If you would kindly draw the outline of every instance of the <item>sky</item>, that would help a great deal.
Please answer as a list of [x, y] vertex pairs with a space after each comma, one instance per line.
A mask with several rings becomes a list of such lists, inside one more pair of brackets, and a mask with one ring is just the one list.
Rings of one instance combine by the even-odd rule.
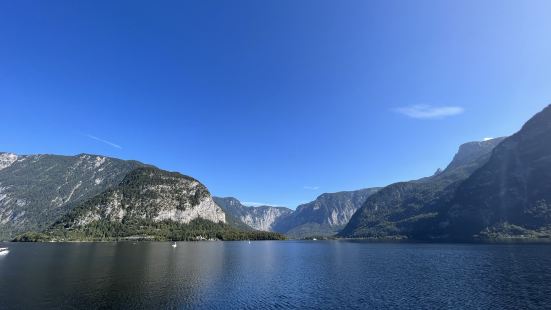
[[214, 196], [233, 196], [249, 204], [281, 205], [293, 208], [324, 193], [380, 186], [430, 175], [448, 164], [461, 143], [514, 134], [523, 123], [551, 102], [551, 1], [406, 1], [242, 0], [224, 1], [205, 0], [189, 1], [20, 1], [0, 1], [0, 150], [22, 154], [42, 153], [71, 155], [89, 153], [137, 160], [195, 177], [207, 186]]

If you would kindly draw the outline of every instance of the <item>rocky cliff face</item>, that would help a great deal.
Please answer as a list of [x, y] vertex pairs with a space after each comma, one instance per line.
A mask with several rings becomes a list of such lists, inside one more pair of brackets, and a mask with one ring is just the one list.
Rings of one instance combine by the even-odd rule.
[[292, 210], [286, 208], [280, 207], [262, 206], [257, 207], [252, 207], [247, 214], [240, 218], [242, 221], [249, 226], [255, 229], [265, 231], [273, 231], [273, 227], [276, 222], [290, 214]]
[[505, 139], [502, 137], [484, 141], [478, 141], [465, 143], [460, 146], [458, 151], [451, 162], [446, 169], [449, 171], [455, 169], [473, 165], [478, 159], [482, 155], [490, 155], [493, 149], [500, 143]]
[[240, 201], [232, 197], [227, 197], [223, 198], [219, 197], [214, 197], [214, 201], [227, 213], [246, 225], [254, 229], [264, 231], [273, 231], [273, 225], [282, 218], [287, 216], [292, 213], [292, 210], [282, 207], [263, 206], [257, 207], [250, 207], [242, 205]]
[[92, 197], [121, 182], [126, 174], [133, 169], [144, 165], [135, 161], [126, 161], [100, 156], [84, 154], [76, 156], [42, 155], [18, 155], [7, 153], [0, 153], [0, 237], [9, 237], [22, 231], [43, 229], [52, 223], [60, 216], [68, 211], [78, 202]]
[[118, 222], [122, 223], [128, 221], [148, 221], [153, 222], [170, 221], [182, 224], [187, 224], [196, 219], [201, 219], [211, 221], [215, 223], [226, 223], [225, 215], [222, 209], [216, 205], [205, 186], [194, 179], [180, 174], [166, 171], [151, 167], [141, 167], [134, 170], [128, 174], [120, 184], [80, 204], [66, 216], [62, 220], [64, 226], [73, 228], [85, 226], [98, 221]]
[[41, 231], [49, 227], [61, 218], [70, 219], [70, 226], [84, 226], [98, 220], [124, 223], [127, 220], [139, 219], [151, 222], [171, 221], [185, 225], [196, 218], [219, 223], [226, 223], [225, 213], [214, 203], [207, 189], [195, 179], [175, 173], [165, 171], [134, 161], [126, 161], [102, 156], [85, 154], [74, 156], [44, 155], [18, 155], [7, 153], [0, 153], [0, 239], [9, 239], [20, 233], [28, 231]]
[[248, 207], [241, 204], [239, 200], [231, 197], [224, 198], [214, 197], [215, 202], [224, 209], [226, 213], [241, 222], [257, 230], [272, 231], [283, 233], [294, 238], [301, 238], [315, 236], [331, 236], [337, 233], [349, 220], [354, 213], [362, 204], [367, 198], [378, 190], [377, 188], [372, 188], [355, 191], [332, 193], [326, 193], [321, 195], [314, 201], [300, 206], [294, 211], [288, 208], [264, 206], [258, 207]]
[[352, 216], [356, 211], [367, 199], [370, 196], [377, 192], [379, 188], [369, 188], [355, 191], [349, 191], [333, 193], [324, 193], [318, 197], [312, 202], [298, 206], [296, 210], [289, 216], [281, 219], [275, 225], [274, 230], [285, 233], [293, 237], [301, 238], [315, 236], [330, 236], [335, 234], [347, 224]]
[[6, 168], [12, 164], [16, 161], [17, 161], [18, 156], [16, 154], [10, 153], [6, 153], [0, 152], [0, 170]]

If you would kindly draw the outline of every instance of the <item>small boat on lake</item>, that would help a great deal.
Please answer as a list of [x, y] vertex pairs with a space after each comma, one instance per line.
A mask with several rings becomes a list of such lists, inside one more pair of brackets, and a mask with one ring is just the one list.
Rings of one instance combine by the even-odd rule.
[[9, 252], [8, 248], [0, 248], [0, 256], [5, 255], [7, 255]]

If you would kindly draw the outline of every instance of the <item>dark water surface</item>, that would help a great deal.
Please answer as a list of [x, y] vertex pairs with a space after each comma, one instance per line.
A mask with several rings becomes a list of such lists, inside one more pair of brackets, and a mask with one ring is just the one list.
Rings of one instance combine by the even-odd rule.
[[262, 308], [283, 309], [287, 308], [426, 309], [459, 308], [528, 309], [551, 308], [551, 245], [497, 245], [372, 243], [348, 241], [262, 241], [254, 242], [180, 242], [177, 248], [172, 248], [169, 243], [109, 243], [33, 244], [11, 243], [1, 245], [10, 247], [10, 254], [0, 257], [0, 309], [69, 308], [199, 308], [203, 309]]

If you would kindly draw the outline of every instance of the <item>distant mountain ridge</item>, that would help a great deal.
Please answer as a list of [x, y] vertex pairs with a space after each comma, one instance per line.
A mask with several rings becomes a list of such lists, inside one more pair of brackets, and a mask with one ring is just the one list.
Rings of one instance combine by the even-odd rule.
[[293, 212], [291, 209], [284, 207], [262, 206], [254, 207], [244, 206], [238, 199], [231, 197], [213, 197], [214, 201], [228, 214], [237, 219], [244, 224], [254, 229], [264, 231], [273, 231], [273, 225], [283, 217], [287, 216]]
[[233, 197], [212, 197], [206, 187], [195, 179], [178, 173], [165, 171], [139, 162], [88, 154], [72, 156], [50, 155], [22, 155], [0, 152], [0, 241], [19, 235], [18, 240], [118, 240], [128, 238], [153, 238], [157, 240], [196, 240], [198, 235], [226, 240], [245, 239], [276, 239], [282, 236], [272, 232], [283, 233], [294, 238], [337, 236], [349, 238], [401, 239], [449, 241], [532, 239], [551, 239], [551, 122], [551, 104], [532, 118], [513, 136], [463, 144], [445, 169], [439, 169], [431, 176], [415, 180], [395, 183], [383, 188], [368, 188], [362, 190], [322, 194], [313, 201], [299, 206], [294, 210], [282, 207], [246, 207]]
[[298, 206], [294, 211], [288, 208], [282, 207], [265, 206], [253, 207], [244, 206], [240, 201], [232, 197], [220, 198], [222, 197], [214, 197], [214, 201], [228, 214], [254, 229], [265, 231], [271, 231], [283, 233], [294, 238], [301, 238], [317, 236], [331, 236], [337, 233], [348, 221], [354, 213], [369, 196], [376, 192], [379, 188], [369, 188], [355, 191], [346, 191], [334, 193], [326, 193], [321, 195], [315, 200], [309, 203]]
[[356, 211], [369, 197], [377, 192], [380, 188], [368, 188], [354, 191], [345, 191], [333, 193], [325, 193], [317, 197], [314, 201], [298, 206], [296, 210], [290, 215], [279, 220], [275, 225], [274, 230], [278, 232], [284, 233], [290, 236], [300, 238], [316, 236], [324, 237], [334, 235], [347, 224], [351, 217]]

